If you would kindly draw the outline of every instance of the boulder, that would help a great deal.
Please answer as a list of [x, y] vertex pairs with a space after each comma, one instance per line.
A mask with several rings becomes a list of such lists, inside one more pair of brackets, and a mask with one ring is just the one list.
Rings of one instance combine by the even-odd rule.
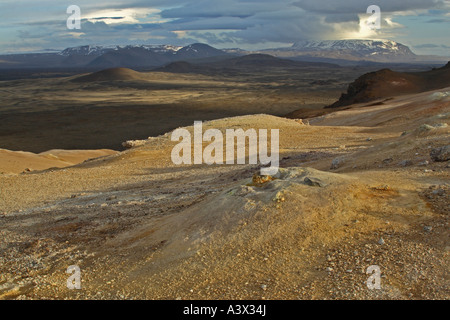
[[430, 153], [430, 157], [431, 157], [433, 161], [440, 162], [444, 162], [450, 160], [450, 145], [446, 145], [448, 146], [443, 146], [438, 148], [434, 148]]

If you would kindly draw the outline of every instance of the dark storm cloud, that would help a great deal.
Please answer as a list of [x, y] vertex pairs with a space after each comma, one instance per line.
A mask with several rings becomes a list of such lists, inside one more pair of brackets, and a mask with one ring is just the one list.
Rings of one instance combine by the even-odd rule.
[[170, 30], [229, 30], [238, 29], [243, 30], [248, 28], [254, 25], [248, 20], [236, 17], [217, 17], [219, 18], [193, 19], [180, 19], [176, 21], [166, 23], [165, 27]]
[[238, 0], [220, 1], [197, 1], [193, 3], [189, 3], [181, 7], [169, 9], [162, 11], [161, 16], [164, 18], [180, 18], [184, 17], [199, 18], [207, 18], [230, 17], [246, 18], [254, 16], [256, 13], [261, 12], [277, 10], [281, 6], [283, 5], [283, 1], [279, 2], [259, 1], [260, 2]]
[[92, 20], [104, 20], [108, 19], [119, 20], [126, 18], [124, 17], [95, 17], [97, 18], [92, 18]]
[[446, 0], [404, 0], [400, 1], [386, 0], [380, 0], [376, 1], [372, 0], [346, 0], [342, 1], [330, 0], [296, 0], [295, 5], [307, 11], [319, 13], [324, 13], [328, 14], [333, 13], [350, 13], [361, 12], [361, 10], [365, 10], [369, 6], [374, 4], [379, 6], [383, 12], [399, 12], [424, 9], [431, 9], [435, 8], [438, 9], [445, 6]]
[[[312, 15], [298, 7], [293, 5], [291, 1], [252, 1], [234, 0], [232, 1], [200, 1], [177, 8], [165, 10], [160, 13], [163, 18], [169, 18], [174, 19], [166, 25], [172, 30], [204, 31], [213, 30], [230, 30], [227, 32], [216, 34], [209, 32], [203, 35], [198, 32], [192, 35], [206, 39], [212, 44], [223, 43], [225, 38], [228, 42], [243, 43], [286, 42], [292, 42], [302, 39], [322, 36], [324, 32], [330, 32], [331, 28], [325, 25], [319, 15]], [[348, 20], [348, 16], [339, 16], [338, 20], [343, 21]]]

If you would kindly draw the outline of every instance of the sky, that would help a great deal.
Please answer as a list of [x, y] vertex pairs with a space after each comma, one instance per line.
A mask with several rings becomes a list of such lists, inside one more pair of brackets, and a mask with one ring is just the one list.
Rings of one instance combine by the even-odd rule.
[[[198, 42], [206, 43], [217, 48], [240, 48], [250, 50], [283, 47], [287, 47], [298, 41], [305, 40], [372, 39], [390, 39], [409, 46], [415, 53], [450, 56], [450, 0], [278, 0], [147, 0], [96, 0], [0, 0], [0, 53], [40, 52], [50, 49], [60, 50], [65, 48], [86, 45], [167, 44], [182, 46]], [[72, 15], [67, 13], [67, 7], [77, 5], [81, 11], [81, 29], [68, 29], [67, 20]], [[366, 22], [371, 18], [366, 9], [371, 5], [377, 5], [381, 10], [381, 24], [378, 30], [369, 27]]]

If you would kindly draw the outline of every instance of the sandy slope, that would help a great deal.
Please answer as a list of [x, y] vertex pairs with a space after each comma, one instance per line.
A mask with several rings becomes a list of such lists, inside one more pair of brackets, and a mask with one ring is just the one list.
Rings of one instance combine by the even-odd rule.
[[[341, 111], [311, 120], [311, 127], [296, 121], [264, 115], [257, 115], [222, 119], [205, 123], [203, 128], [279, 128], [282, 168], [275, 180], [264, 184], [253, 184], [252, 177], [260, 168], [250, 165], [216, 166], [198, 165], [175, 166], [169, 159], [173, 144], [169, 134], [149, 139], [143, 146], [68, 168], [16, 175], [0, 175], [1, 201], [0, 298], [84, 298], [207, 299], [241, 298], [250, 299], [424, 299], [449, 299], [448, 162], [433, 162], [429, 155], [432, 149], [449, 144], [449, 131], [450, 99], [441, 93], [430, 92], [393, 99], [377, 106]], [[71, 291], [66, 288], [66, 267], [77, 264], [82, 270], [82, 291]], [[378, 264], [382, 272], [382, 290], [368, 290], [366, 268]]]
[[0, 149], [0, 172], [5, 173], [20, 173], [25, 171], [43, 170], [51, 168], [59, 168], [66, 167], [81, 163], [86, 160], [111, 155], [117, 153], [116, 151], [104, 149], [100, 150], [51, 150], [37, 154], [29, 152], [17, 151], [12, 151], [4, 149]]

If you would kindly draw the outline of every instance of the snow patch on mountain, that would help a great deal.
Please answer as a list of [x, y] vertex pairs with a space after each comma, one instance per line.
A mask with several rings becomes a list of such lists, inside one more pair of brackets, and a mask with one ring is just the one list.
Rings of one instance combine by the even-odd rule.
[[340, 51], [353, 52], [365, 55], [386, 55], [388, 54], [413, 56], [414, 54], [407, 46], [391, 40], [327, 40], [323, 41], [300, 41], [293, 44], [292, 49], [299, 51]]
[[133, 45], [119, 46], [121, 45], [106, 46], [88, 45], [69, 48], [65, 49], [58, 54], [63, 56], [80, 55], [84, 55], [88, 56], [90, 55], [99, 56], [104, 54], [110, 51], [116, 51], [120, 49], [125, 49], [140, 48], [157, 53], [172, 53], [174, 54], [182, 48], [181, 46], [167, 45], [145, 45]]

